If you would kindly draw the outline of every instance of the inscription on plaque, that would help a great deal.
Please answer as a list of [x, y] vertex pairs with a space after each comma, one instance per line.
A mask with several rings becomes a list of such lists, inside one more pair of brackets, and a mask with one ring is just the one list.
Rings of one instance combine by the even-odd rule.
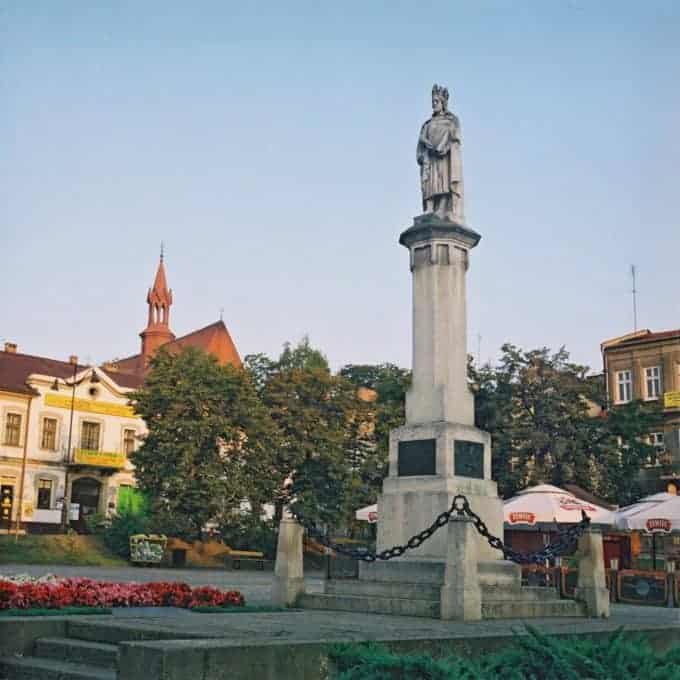
[[398, 476], [406, 476], [436, 475], [436, 443], [435, 439], [425, 439], [423, 440], [416, 440], [399, 442], [398, 449]]
[[455, 440], [454, 445], [454, 475], [483, 479], [484, 477], [484, 448], [483, 444], [476, 442], [461, 440]]

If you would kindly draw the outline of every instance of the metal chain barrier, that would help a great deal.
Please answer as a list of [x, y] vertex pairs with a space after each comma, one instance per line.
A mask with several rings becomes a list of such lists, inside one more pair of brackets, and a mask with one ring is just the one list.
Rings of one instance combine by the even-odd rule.
[[385, 561], [403, 555], [406, 551], [416, 549], [442, 527], [448, 524], [452, 516], [466, 516], [471, 518], [478, 533], [487, 540], [490, 546], [503, 552], [504, 558], [519, 564], [544, 564], [546, 560], [552, 559], [563, 554], [586, 530], [591, 522], [589, 518], [582, 510], [582, 518], [579, 523], [557, 532], [557, 538], [541, 550], [533, 553], [520, 553], [505, 545], [501, 539], [491, 534], [482, 519], [471, 509], [468, 499], [463, 495], [455, 495], [449, 509], [439, 514], [431, 525], [413, 536], [403, 545], [398, 545], [377, 553], [366, 549], [348, 548], [332, 542], [325, 533], [319, 530], [299, 512], [292, 512], [293, 517], [307, 530], [308, 534], [325, 546], [340, 554], [365, 562]]

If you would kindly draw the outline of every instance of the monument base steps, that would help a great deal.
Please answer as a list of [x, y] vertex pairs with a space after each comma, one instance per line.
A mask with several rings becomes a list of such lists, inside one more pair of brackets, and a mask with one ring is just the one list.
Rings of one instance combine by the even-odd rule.
[[[301, 597], [298, 604], [304, 608], [420, 617], [429, 618], [440, 618], [440, 598], [432, 599], [424, 599], [404, 598], [374, 595], [334, 594], [306, 594]], [[554, 593], [546, 593], [547, 597], [535, 593], [515, 593], [514, 597], [496, 601], [488, 601], [484, 596], [483, 590], [482, 611], [482, 619], [548, 618], [559, 617], [585, 617], [584, 605], [575, 601], [558, 599]]]
[[[333, 579], [326, 581], [324, 594], [305, 594], [300, 597], [297, 605], [306, 608], [437, 618], [441, 615], [441, 589], [444, 582], [445, 564], [440, 562], [395, 561], [391, 562], [361, 563], [359, 579]], [[583, 617], [586, 613], [583, 605], [576, 601], [560, 599], [555, 589], [544, 587], [521, 587], [521, 571], [518, 565], [502, 560], [478, 563], [482, 603], [482, 619], [495, 619], [562, 617]]]

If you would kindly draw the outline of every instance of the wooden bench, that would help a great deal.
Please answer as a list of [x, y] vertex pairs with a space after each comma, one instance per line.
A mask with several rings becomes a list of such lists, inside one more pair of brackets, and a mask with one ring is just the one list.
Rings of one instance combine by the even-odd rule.
[[265, 564], [271, 561], [264, 559], [264, 553], [257, 551], [252, 551], [230, 550], [225, 556], [225, 566], [229, 567], [233, 570], [240, 570], [243, 562], [254, 564], [255, 568], [263, 571], [265, 567]]

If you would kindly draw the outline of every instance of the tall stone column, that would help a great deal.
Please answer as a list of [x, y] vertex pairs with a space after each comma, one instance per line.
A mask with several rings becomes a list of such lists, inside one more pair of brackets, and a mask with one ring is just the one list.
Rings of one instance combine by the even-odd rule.
[[[498, 497], [496, 484], [491, 479], [491, 447], [489, 434], [474, 426], [474, 399], [467, 380], [466, 274], [469, 266], [470, 252], [480, 240], [480, 235], [459, 223], [430, 214], [415, 218], [413, 226], [401, 234], [400, 243], [408, 248], [410, 268], [412, 274], [413, 374], [412, 385], [406, 397], [406, 425], [390, 432], [389, 474], [384, 482], [378, 510], [378, 548], [383, 549], [406, 542], [411, 536], [432, 523], [437, 514], [448, 508], [454, 496], [459, 493], [467, 496], [473, 508], [483, 519], [492, 533], [502, 538], [503, 524], [502, 503]], [[406, 553], [402, 559], [445, 561], [447, 551], [447, 534], [441, 530], [417, 549]], [[501, 559], [501, 553], [479, 539], [478, 552], [480, 560]]]

